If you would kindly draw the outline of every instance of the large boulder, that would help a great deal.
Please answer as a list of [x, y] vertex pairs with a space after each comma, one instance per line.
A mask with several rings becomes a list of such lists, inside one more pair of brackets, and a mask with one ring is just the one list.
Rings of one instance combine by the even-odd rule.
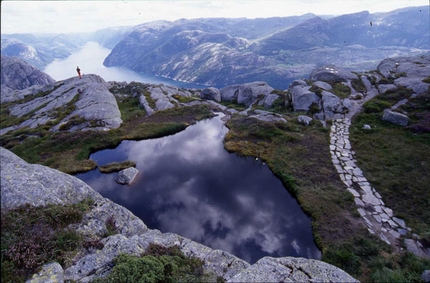
[[200, 94], [200, 98], [207, 100], [212, 100], [217, 102], [221, 102], [221, 96], [220, 92], [217, 88], [211, 87], [210, 87], [202, 90]]
[[133, 183], [135, 180], [139, 172], [139, 170], [133, 167], [129, 167], [118, 172], [118, 174], [115, 180], [117, 183], [121, 184], [125, 184], [129, 185]]
[[310, 80], [314, 81], [335, 82], [345, 82], [349, 80], [355, 79], [359, 78], [357, 76], [350, 71], [333, 65], [328, 65], [330, 66], [323, 66], [313, 70], [310, 76]]
[[220, 89], [221, 97], [222, 101], [231, 101], [235, 102], [249, 106], [254, 102], [255, 102], [260, 95], [268, 96], [274, 89], [265, 82], [258, 81], [254, 82], [243, 84], [228, 86]]
[[386, 109], [383, 113], [382, 120], [385, 121], [398, 125], [405, 126], [407, 126], [409, 119], [406, 115]]
[[339, 107], [341, 104], [341, 100], [339, 97], [332, 93], [327, 91], [323, 91], [322, 94], [322, 103], [325, 116], [325, 120], [331, 120], [338, 111]]
[[309, 111], [310, 107], [313, 103], [318, 105], [319, 107], [321, 99], [316, 93], [310, 91], [310, 86], [296, 85], [290, 89], [292, 103], [294, 111]]
[[0, 147], [0, 160], [1, 168], [0, 172], [1, 184], [1, 210], [9, 210], [28, 203], [32, 206], [44, 206], [50, 204], [57, 204], [64, 205], [76, 203], [86, 198], [91, 198], [95, 200], [103, 200], [102, 196], [82, 181], [77, 178], [48, 167], [36, 164], [30, 164], [8, 150]]

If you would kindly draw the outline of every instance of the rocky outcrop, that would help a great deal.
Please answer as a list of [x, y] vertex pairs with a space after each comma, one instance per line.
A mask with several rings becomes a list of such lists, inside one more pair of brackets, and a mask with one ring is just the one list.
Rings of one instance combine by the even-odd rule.
[[210, 88], [206, 88], [202, 90], [200, 94], [200, 98], [203, 99], [212, 100], [217, 102], [221, 102], [221, 96], [220, 92], [217, 88], [211, 87]]
[[339, 271], [339, 269], [329, 264], [310, 259], [286, 257], [287, 258], [278, 258], [264, 257], [250, 267], [231, 278], [228, 282], [360, 282], [347, 274]]
[[41, 88], [31, 87], [20, 91], [11, 99], [27, 98], [22, 102], [19, 100], [8, 108], [9, 115], [17, 117], [26, 117], [25, 121], [18, 125], [15, 125], [1, 130], [0, 134], [19, 129], [24, 127], [35, 128], [42, 125], [51, 125], [50, 131], [69, 130], [69, 131], [84, 130], [106, 130], [119, 127], [122, 122], [121, 115], [115, 97], [107, 88], [106, 83], [100, 76], [94, 75], [84, 75], [82, 79], [75, 77]]
[[333, 65], [329, 65], [327, 66], [323, 66], [312, 71], [311, 76], [310, 74], [310, 79], [314, 81], [335, 82], [345, 82], [348, 80], [357, 79], [357, 76], [350, 71]]
[[401, 57], [389, 58], [382, 60], [380, 64], [377, 66], [377, 70], [386, 78], [394, 79], [394, 86], [401, 86], [406, 87], [413, 90], [416, 96], [417, 95], [427, 92], [430, 84], [427, 82], [422, 81], [429, 76], [430, 72], [430, 55], [426, 54], [428, 55], [405, 57]]
[[228, 86], [220, 89], [221, 97], [222, 101], [227, 101], [236, 102], [239, 104], [244, 104], [245, 106], [249, 106], [256, 101], [259, 96], [267, 96], [271, 94], [274, 88], [270, 86], [265, 82], [259, 81], [254, 82]]
[[319, 109], [320, 105], [320, 97], [315, 93], [311, 91], [310, 90], [311, 87], [306, 84], [300, 83], [305, 81], [298, 81], [300, 82], [293, 83], [290, 87], [291, 98], [294, 111], [309, 111], [312, 104], [315, 104]]
[[172, 86], [164, 85], [151, 85], [143, 92], [136, 92], [132, 95], [138, 95], [139, 97], [140, 104], [145, 110], [148, 116], [154, 114], [155, 112], [172, 108], [179, 104], [179, 102], [174, 96], [186, 97], [190, 97], [191, 93], [187, 90], [181, 90], [176, 87]]
[[[29, 164], [6, 149], [0, 147], [1, 173], [1, 205], [2, 211], [12, 209], [24, 204], [29, 204], [33, 206], [41, 206], [49, 204], [67, 204], [76, 203], [86, 198], [91, 198], [95, 200], [95, 205], [90, 212], [86, 213], [80, 224], [74, 224], [70, 227], [82, 233], [85, 237], [94, 238], [101, 238], [104, 246], [101, 250], [84, 250], [76, 257], [71, 265], [64, 269], [58, 263], [51, 263], [44, 265], [40, 271], [31, 278], [29, 282], [43, 282], [47, 278], [57, 278], [60, 282], [72, 280], [76, 282], [89, 282], [94, 279], [107, 275], [111, 271], [113, 259], [121, 253], [125, 253], [138, 256], [146, 250], [150, 243], [154, 243], [167, 247], [177, 245], [185, 255], [193, 256], [205, 260], [204, 268], [211, 271], [229, 282], [267, 282], [275, 280], [312, 282], [319, 281], [329, 281], [358, 282], [342, 270], [321, 261], [290, 257], [278, 258], [264, 258], [252, 265], [224, 251], [212, 249], [173, 233], [162, 233], [157, 230], [151, 230], [138, 218], [125, 208], [103, 197], [82, 181], [76, 178], [44, 166]], [[117, 233], [113, 235], [103, 238], [107, 231], [106, 222], [109, 217], [114, 217]]]
[[22, 60], [15, 57], [10, 57], [1, 55], [1, 77], [2, 93], [2, 97], [13, 90], [22, 90], [34, 85], [49, 85], [55, 83], [55, 80], [48, 75], [39, 70], [28, 63]]

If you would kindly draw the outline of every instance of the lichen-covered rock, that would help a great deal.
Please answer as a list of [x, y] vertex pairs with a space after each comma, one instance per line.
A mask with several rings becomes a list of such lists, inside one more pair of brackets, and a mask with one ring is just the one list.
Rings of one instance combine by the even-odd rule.
[[56, 204], [63, 205], [76, 203], [90, 197], [95, 200], [101, 200], [104, 198], [84, 182], [77, 178], [48, 167], [36, 164], [30, 164], [4, 148], [0, 147], [0, 159], [1, 201], [1, 209], [9, 210], [28, 203], [32, 206], [44, 206], [50, 204]]
[[360, 282], [342, 270], [332, 265], [316, 260], [300, 258], [286, 257], [280, 258], [264, 257], [256, 263], [245, 270], [232, 277], [228, 282]]
[[52, 262], [44, 265], [39, 272], [35, 273], [30, 279], [25, 282], [27, 283], [63, 283], [64, 281], [64, 271], [60, 264], [56, 262]]

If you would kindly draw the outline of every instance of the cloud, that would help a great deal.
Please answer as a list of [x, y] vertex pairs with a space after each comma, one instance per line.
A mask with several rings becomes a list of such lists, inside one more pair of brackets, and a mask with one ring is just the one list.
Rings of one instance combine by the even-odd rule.
[[52, 33], [89, 32], [108, 27], [119, 26], [132, 26], [155, 20], [166, 20], [171, 21], [183, 18], [190, 19], [194, 18], [221, 17], [238, 18], [242, 17], [253, 18], [300, 15], [307, 13], [312, 13], [320, 15], [336, 15], [357, 12], [365, 10], [372, 12], [390, 11], [396, 9], [409, 6], [428, 6], [427, 0], [391, 0], [387, 6], [386, 1], [362, 0], [289, 0], [288, 2], [283, 0], [211, 1], [192, 0], [188, 1], [127, 1], [2, 1], [1, 14], [1, 33]]

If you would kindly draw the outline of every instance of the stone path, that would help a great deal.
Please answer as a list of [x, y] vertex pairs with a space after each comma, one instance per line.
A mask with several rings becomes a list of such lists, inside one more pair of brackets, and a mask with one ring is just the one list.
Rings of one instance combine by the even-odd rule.
[[349, 128], [352, 121], [348, 118], [343, 119], [338, 119], [333, 122], [330, 133], [330, 150], [333, 163], [341, 179], [346, 186], [348, 191], [354, 195], [354, 199], [358, 212], [365, 221], [369, 232], [376, 235], [385, 242], [393, 246], [398, 246], [401, 235], [406, 235], [411, 229], [406, 226], [405, 222], [401, 219], [394, 217], [393, 210], [385, 205], [380, 195], [371, 185], [364, 176], [360, 168], [356, 165], [355, 154], [351, 147], [349, 139]]

